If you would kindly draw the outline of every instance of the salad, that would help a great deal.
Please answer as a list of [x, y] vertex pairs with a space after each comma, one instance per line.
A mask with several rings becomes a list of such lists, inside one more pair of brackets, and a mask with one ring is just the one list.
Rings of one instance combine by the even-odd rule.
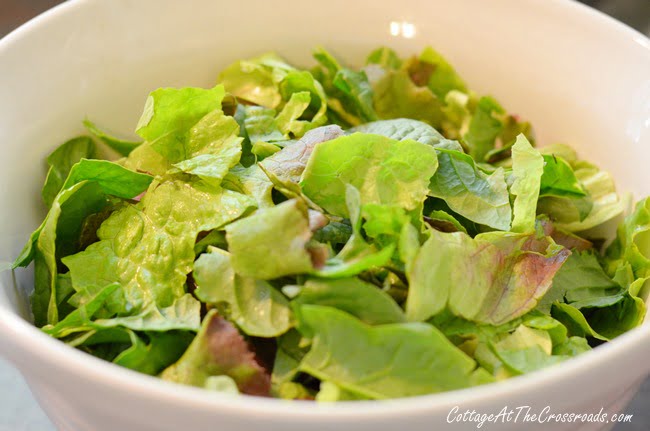
[[323, 401], [382, 399], [422, 395], [480, 385], [535, 371], [568, 360], [643, 323], [650, 282], [650, 200], [634, 204], [617, 194], [612, 176], [577, 155], [568, 145], [556, 144], [536, 148], [531, 124], [504, 109], [493, 97], [475, 94], [444, 58], [431, 48], [404, 60], [388, 47], [372, 51], [361, 69], [346, 68], [324, 49], [315, 50], [316, 66], [309, 70], [296, 68], [274, 53], [233, 63], [220, 74], [214, 88], [160, 88], [149, 94], [136, 129], [138, 142], [116, 138], [86, 119], [88, 134], [67, 141], [50, 154], [42, 198], [50, 210], [13, 265], [14, 269], [34, 263], [35, 285], [31, 300], [34, 323], [50, 336], [109, 362], [167, 380], [227, 393]]

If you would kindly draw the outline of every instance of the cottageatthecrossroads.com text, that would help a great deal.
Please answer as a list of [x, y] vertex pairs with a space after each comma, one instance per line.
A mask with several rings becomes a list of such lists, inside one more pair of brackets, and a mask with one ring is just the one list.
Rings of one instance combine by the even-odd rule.
[[615, 423], [622, 422], [631, 423], [633, 414], [617, 413], [610, 414], [605, 412], [603, 407], [598, 412], [586, 413], [568, 413], [566, 412], [556, 413], [552, 411], [550, 406], [546, 406], [540, 411], [533, 411], [530, 406], [520, 406], [511, 408], [506, 406], [496, 413], [482, 413], [475, 410], [469, 410], [461, 411], [460, 406], [455, 406], [449, 412], [446, 419], [448, 424], [459, 423], [475, 423], [477, 429], [481, 428], [487, 423], [501, 424], [512, 423], [531, 423], [549, 424], [572, 423]]

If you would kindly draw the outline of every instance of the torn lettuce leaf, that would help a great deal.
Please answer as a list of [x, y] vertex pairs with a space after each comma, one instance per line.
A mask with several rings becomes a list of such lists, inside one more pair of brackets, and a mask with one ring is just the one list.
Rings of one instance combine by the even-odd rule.
[[474, 222], [504, 231], [510, 229], [512, 217], [512, 211], [504, 171], [500, 168], [489, 175], [481, 171], [469, 155], [457, 151], [437, 149], [439, 167], [431, 179], [429, 186], [429, 195], [444, 200], [453, 211]]
[[512, 146], [512, 159], [513, 165], [512, 170], [513, 182], [510, 191], [514, 196], [512, 225], [510, 230], [514, 232], [527, 233], [533, 232], [535, 229], [537, 202], [539, 197], [542, 176], [544, 171], [544, 160], [540, 153], [533, 148], [523, 134], [517, 137], [516, 143]]
[[445, 139], [436, 129], [423, 122], [406, 118], [400, 118], [398, 119], [377, 121], [360, 125], [349, 130], [350, 134], [356, 132], [381, 135], [393, 139], [400, 141], [409, 139], [438, 148], [442, 148], [459, 151], [463, 151], [461, 146], [456, 142]]
[[304, 193], [314, 202], [334, 215], [348, 217], [348, 212], [345, 203], [345, 188], [348, 183], [360, 191], [362, 203], [377, 203], [402, 205], [407, 210], [414, 209], [424, 201], [427, 192], [429, 180], [436, 170], [438, 164], [435, 151], [432, 147], [412, 140], [398, 141], [378, 135], [356, 133], [319, 144], [315, 147], [303, 174], [300, 184]]
[[119, 154], [126, 157], [136, 148], [143, 143], [140, 141], [131, 141], [118, 138], [110, 135], [97, 127], [94, 123], [87, 119], [84, 119], [83, 124], [92, 135], [110, 148]]
[[226, 316], [247, 334], [252, 336], [267, 337], [276, 337], [286, 332], [291, 327], [291, 320], [288, 302], [283, 295], [265, 281], [243, 276], [234, 272], [232, 261], [232, 256], [228, 252], [215, 248], [209, 248], [208, 253], [201, 255], [194, 265], [194, 278], [198, 286], [195, 292], [196, 297], [204, 303], [223, 308]]
[[114, 213], [103, 223], [98, 231], [99, 241], [89, 246], [85, 251], [63, 258], [63, 263], [69, 268], [75, 290], [92, 292], [110, 282], [118, 282], [123, 286], [127, 310], [136, 312], [151, 303], [162, 307], [168, 306], [185, 293], [184, 283], [187, 275], [192, 269], [194, 258], [194, 242], [199, 232], [218, 228], [236, 219], [255, 206], [251, 198], [231, 191], [220, 189], [199, 181], [187, 182], [178, 179], [153, 183], [141, 202], [127, 205]]
[[540, 196], [573, 197], [582, 197], [586, 195], [584, 189], [580, 184], [570, 164], [565, 159], [558, 155], [550, 155], [544, 154], [544, 167], [543, 174], [541, 178], [540, 192]]
[[192, 127], [210, 112], [220, 109], [225, 93], [224, 87], [219, 85], [211, 89], [207, 89], [188, 87], [180, 89], [168, 88], [159, 89], [151, 93], [148, 98], [142, 115], [138, 123], [136, 132], [151, 145], [153, 149], [173, 163], [186, 159], [191, 152], [188, 147], [187, 143]]
[[97, 157], [97, 150], [93, 141], [87, 137], [79, 137], [70, 140], [60, 146], [47, 157], [47, 163], [49, 167], [44, 185], [41, 192], [44, 203], [47, 207], [51, 207], [54, 200], [57, 195], [62, 188], [72, 167], [82, 159], [92, 159]]
[[[490, 382], [491, 378], [482, 368], [476, 368], [475, 362], [452, 344], [433, 326], [422, 323], [403, 323], [382, 325], [371, 327], [344, 312], [334, 308], [315, 305], [303, 305], [297, 308], [298, 328], [303, 336], [312, 339], [311, 348], [300, 364], [300, 370], [320, 379], [333, 382], [345, 390], [372, 399], [380, 399], [413, 396], [472, 386]], [[444, 368], [445, 373], [435, 372]]]
[[297, 297], [291, 303], [299, 306], [306, 304], [331, 307], [344, 311], [354, 316], [358, 319], [368, 324], [373, 325], [405, 322], [404, 313], [394, 300], [385, 292], [378, 287], [365, 282], [357, 278], [343, 278], [334, 280], [324, 280], [312, 279], [307, 281]]
[[243, 276], [267, 280], [289, 275], [310, 272], [313, 267], [310, 255], [306, 248], [307, 242], [311, 236], [306, 207], [300, 200], [289, 200], [271, 208], [260, 210], [253, 215], [226, 226], [226, 236], [232, 261], [232, 265], [236, 273]]

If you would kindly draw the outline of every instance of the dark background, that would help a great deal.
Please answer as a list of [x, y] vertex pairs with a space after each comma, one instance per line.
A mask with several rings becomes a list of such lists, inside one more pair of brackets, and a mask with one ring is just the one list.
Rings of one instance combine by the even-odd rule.
[[[26, 388], [23, 381], [8, 364], [0, 361], [0, 431], [49, 431], [54, 430], [35, 403]], [[643, 33], [650, 36], [650, 0], [583, 0], [583, 2], [628, 24]], [[61, 2], [60, 0], [0, 0], [0, 38], [31, 18]], [[634, 415], [631, 424], [618, 424], [613, 431], [645, 431], [650, 430], [650, 378], [643, 385], [639, 393], [629, 406], [627, 412]]]

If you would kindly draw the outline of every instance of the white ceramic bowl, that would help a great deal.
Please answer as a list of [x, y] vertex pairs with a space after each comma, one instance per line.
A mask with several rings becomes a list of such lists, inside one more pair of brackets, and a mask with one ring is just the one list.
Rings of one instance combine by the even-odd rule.
[[[496, 95], [510, 109], [534, 121], [540, 142], [568, 142], [615, 175], [620, 188], [641, 195], [650, 194], [647, 170], [650, 165], [650, 43], [644, 36], [594, 11], [573, 2], [556, 0], [434, 0], [366, 1], [336, 0], [317, 2], [282, 0], [213, 1], [209, 0], [85, 0], [68, 2], [46, 13], [0, 41], [0, 189], [0, 260], [12, 260], [43, 214], [38, 192], [43, 180], [42, 158], [56, 145], [82, 130], [79, 123], [86, 115], [112, 130], [128, 133], [134, 128], [147, 93], [160, 86], [211, 86], [220, 68], [232, 61], [275, 49], [298, 64], [308, 64], [312, 46], [323, 45], [350, 62], [361, 60], [370, 49], [384, 43], [406, 54], [418, 51], [430, 43], [446, 55], [475, 90]], [[504, 407], [531, 406], [534, 412], [548, 405], [553, 412], [620, 411], [650, 370], [650, 325], [644, 326], [575, 359], [545, 371], [479, 388], [395, 401], [333, 405], [226, 396], [167, 383], [103, 362], [47, 337], [25, 320], [31, 276], [28, 270], [2, 274], [0, 290], [0, 352], [18, 366], [47, 413], [62, 430], [122, 431], [221, 430], [252, 431], [256, 430], [311, 431], [347, 429], [381, 431], [401, 429], [411, 431], [430, 430], [445, 426], [451, 407], [497, 413]], [[577, 429], [575, 424], [524, 423], [492, 424], [493, 429]], [[390, 22], [408, 22], [415, 26], [415, 37], [391, 36]], [[476, 423], [453, 424], [453, 429], [476, 429]], [[584, 424], [584, 429], [606, 429], [612, 424]]]

